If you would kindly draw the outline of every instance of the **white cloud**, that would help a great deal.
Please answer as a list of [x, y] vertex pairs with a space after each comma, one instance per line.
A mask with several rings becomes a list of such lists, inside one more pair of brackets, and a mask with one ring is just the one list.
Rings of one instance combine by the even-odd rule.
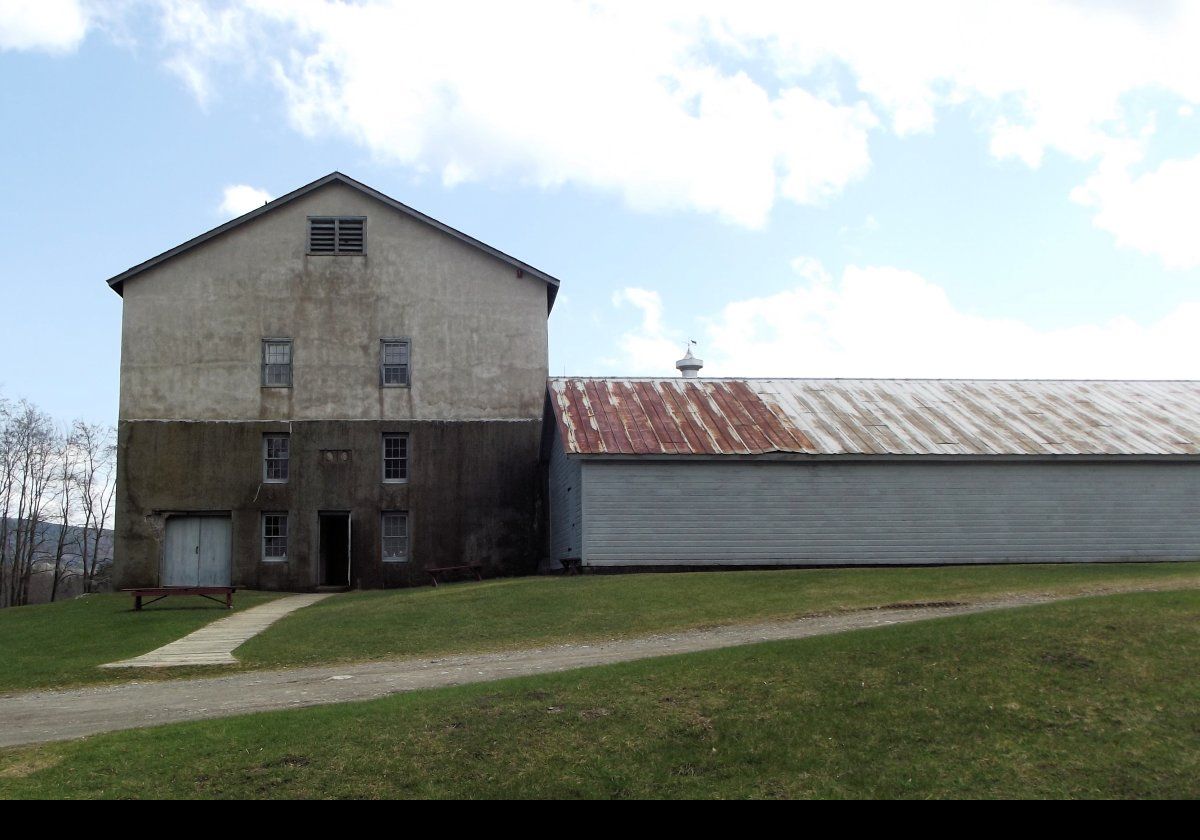
[[156, 0], [165, 48], [170, 55], [165, 64], [168, 70], [177, 75], [203, 108], [214, 98], [210, 70], [215, 65], [232, 61], [251, 71], [259, 69], [258, 53], [266, 46], [261, 43], [264, 33], [254, 25], [255, 19], [251, 13], [252, 3], [242, 4], [234, 3], [224, 7], [208, 6], [185, 0]]
[[[704, 338], [697, 354], [706, 360], [705, 376], [751, 376], [1012, 378], [1196, 378], [1200, 373], [1194, 347], [1200, 328], [1200, 300], [1183, 304], [1161, 320], [1144, 326], [1124, 317], [1101, 324], [1042, 330], [1018, 320], [981, 317], [956, 308], [943, 289], [912, 272], [892, 267], [849, 267], [837, 281], [815, 260], [801, 258], [792, 264], [804, 282], [778, 294], [732, 302], [703, 320]], [[661, 302], [654, 291], [638, 290], [649, 302], [641, 325], [620, 337], [622, 371], [669, 376], [672, 346], [661, 345], [664, 335], [675, 335], [663, 321]]]
[[36, 50], [57, 53], [69, 52], [77, 48], [84, 38], [88, 27], [88, 15], [79, 0], [0, 0], [0, 50]]
[[271, 200], [272, 196], [267, 191], [242, 184], [224, 187], [223, 198], [217, 212], [225, 216], [236, 217], [256, 209]]
[[663, 306], [659, 292], [635, 287], [627, 287], [614, 293], [612, 297], [613, 305], [619, 307], [628, 303], [640, 312], [641, 323], [618, 337], [618, 345], [626, 361], [634, 366], [627, 371], [631, 374], [660, 372], [665, 364], [669, 366], [683, 354], [680, 348], [684, 342], [677, 332], [665, 329], [662, 319]]
[[967, 104], [990, 137], [992, 154], [1037, 166], [1050, 149], [1083, 160], [1101, 160], [1143, 134], [1148, 117], [1133, 118], [1123, 104], [1129, 93], [1147, 88], [1186, 103], [1200, 103], [1200, 6], [1193, 4], [1095, 4], [1022, 0], [1006, 3], [930, 0], [920, 3], [862, 2], [811, 4], [683, 2], [646, 4], [566, 3], [550, 0], [500, 4], [248, 0], [217, 9], [163, 0], [171, 66], [202, 99], [209, 95], [208, 74], [223, 63], [268, 69], [284, 94], [292, 123], [309, 135], [343, 134], [384, 158], [439, 176], [446, 184], [507, 177], [548, 188], [571, 184], [618, 193], [636, 210], [691, 209], [758, 227], [779, 200], [813, 205], [829, 199], [868, 171], [870, 132], [888, 130], [901, 135], [933, 129], [941, 110]]
[[869, 166], [867, 135], [877, 121], [865, 101], [846, 104], [821, 99], [798, 85], [786, 85], [773, 94], [741, 68], [722, 69], [700, 56], [702, 21], [671, 7], [530, 2], [515, 9], [507, 4], [370, 5], [272, 4], [258, 8], [306, 47], [272, 57], [274, 76], [285, 92], [293, 124], [308, 135], [346, 134], [382, 157], [438, 175], [447, 185], [469, 180], [509, 178], [550, 189], [571, 184], [617, 193], [636, 210], [688, 209], [709, 212], [745, 226], [760, 226], [778, 198], [817, 204], [866, 172]]
[[[204, 105], [220, 94], [221, 86], [266, 78], [278, 87], [292, 125], [307, 135], [347, 137], [378, 157], [454, 184], [471, 181], [513, 181], [543, 188], [580, 187], [616, 195], [637, 211], [683, 210], [714, 214], [737, 225], [761, 226], [778, 203], [818, 204], [829, 201], [871, 169], [871, 136], [932, 131], [948, 109], [962, 108], [986, 134], [992, 155], [1037, 167], [1052, 152], [1108, 169], [1140, 160], [1156, 132], [1155, 107], [1186, 111], [1200, 103], [1200, 3], [1045, 0], [930, 0], [784, 4], [762, 0], [633, 3], [518, 0], [509, 3], [298, 0], [236, 0], [212, 5], [180, 0], [128, 0], [126, 16], [157, 20], [166, 64]], [[10, 2], [9, 8], [80, 10], [78, 2]], [[66, 35], [23, 42], [76, 44], [82, 29], [49, 27]], [[1163, 234], [1155, 254], [1178, 247]]]
[[1137, 176], [1131, 175], [1129, 167], [1119, 165], [1103, 166], [1071, 195], [1077, 202], [1096, 208], [1095, 225], [1115, 235], [1118, 245], [1159, 256], [1168, 268], [1186, 269], [1200, 267], [1200, 155], [1186, 160], [1167, 160], [1151, 171]]

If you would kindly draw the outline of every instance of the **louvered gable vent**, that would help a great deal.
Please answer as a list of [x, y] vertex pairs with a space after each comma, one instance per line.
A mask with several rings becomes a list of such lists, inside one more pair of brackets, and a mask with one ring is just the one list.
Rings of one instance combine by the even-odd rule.
[[308, 253], [313, 254], [365, 254], [365, 217], [309, 217], [309, 230]]

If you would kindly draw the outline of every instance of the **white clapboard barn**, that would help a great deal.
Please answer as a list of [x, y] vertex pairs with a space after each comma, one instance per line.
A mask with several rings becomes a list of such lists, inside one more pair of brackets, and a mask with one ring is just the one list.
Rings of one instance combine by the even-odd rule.
[[576, 561], [587, 567], [695, 567], [773, 565], [933, 564], [1200, 559], [1200, 383], [1187, 381], [1074, 381], [816, 379], [699, 379], [685, 357], [679, 379], [552, 378], [544, 452], [549, 462], [551, 538], [550, 567]]

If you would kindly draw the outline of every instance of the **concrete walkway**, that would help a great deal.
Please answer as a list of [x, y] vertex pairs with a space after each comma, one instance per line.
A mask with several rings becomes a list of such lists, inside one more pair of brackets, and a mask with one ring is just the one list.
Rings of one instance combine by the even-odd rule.
[[135, 658], [107, 664], [100, 666], [106, 668], [124, 668], [235, 664], [239, 661], [232, 655], [233, 650], [286, 615], [328, 597], [330, 593], [320, 594], [302, 594], [285, 596], [262, 605], [238, 612], [208, 625], [176, 641]]
[[272, 671], [245, 672], [222, 677], [117, 685], [56, 692], [41, 692], [0, 697], [0, 747], [71, 739], [103, 732], [266, 711], [374, 699], [394, 693], [548, 673], [674, 654], [688, 653], [772, 640], [794, 639], [1056, 601], [1062, 596], [1015, 596], [970, 604], [907, 605], [752, 625], [729, 626], [589, 644], [573, 644], [506, 652]]

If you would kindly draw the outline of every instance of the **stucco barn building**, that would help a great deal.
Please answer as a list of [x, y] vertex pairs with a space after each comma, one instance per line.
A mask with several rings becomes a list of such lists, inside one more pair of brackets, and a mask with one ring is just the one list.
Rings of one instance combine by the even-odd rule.
[[781, 379], [657, 379], [557, 378], [550, 381], [544, 455], [550, 463], [551, 566], [573, 561], [592, 568], [613, 567], [992, 563], [1200, 559], [1200, 382]]
[[123, 316], [114, 571], [118, 586], [227, 585], [293, 590], [329, 586], [379, 587], [426, 581], [424, 567], [480, 563], [490, 572], [534, 571], [544, 543], [539, 451], [547, 374], [547, 318], [559, 284], [557, 279], [335, 172], [110, 279], [108, 284], [123, 297]]

